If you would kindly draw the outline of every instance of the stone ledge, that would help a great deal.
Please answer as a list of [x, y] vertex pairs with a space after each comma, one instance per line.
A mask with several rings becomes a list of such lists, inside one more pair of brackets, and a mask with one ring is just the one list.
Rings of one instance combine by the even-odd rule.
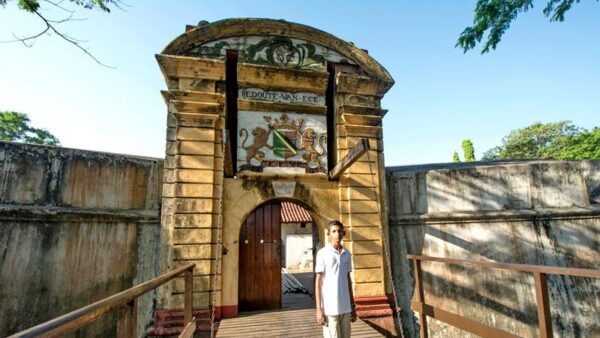
[[29, 205], [22, 205], [0, 204], [0, 220], [25, 220], [29, 221], [42, 220], [75, 220], [86, 219], [90, 220], [99, 219], [103, 221], [127, 221], [153, 223], [160, 223], [158, 211], [143, 209], [115, 210], [105, 209], [97, 209], [70, 207]]
[[449, 223], [465, 223], [527, 220], [551, 218], [554, 219], [595, 218], [600, 216], [600, 204], [587, 207], [578, 207], [539, 209], [505, 210], [489, 211], [459, 212], [442, 212], [417, 215], [408, 215], [389, 219], [390, 226], [415, 225]]

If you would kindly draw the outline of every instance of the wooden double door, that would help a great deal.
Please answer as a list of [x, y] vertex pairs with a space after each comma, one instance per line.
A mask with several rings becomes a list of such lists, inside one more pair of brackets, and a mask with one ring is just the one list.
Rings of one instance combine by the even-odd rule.
[[238, 285], [239, 307], [240, 311], [251, 311], [277, 309], [281, 308], [281, 250], [282, 246], [281, 239], [281, 228], [280, 219], [281, 205], [279, 201], [266, 203], [254, 210], [247, 218], [241, 228], [239, 244], [239, 276]]

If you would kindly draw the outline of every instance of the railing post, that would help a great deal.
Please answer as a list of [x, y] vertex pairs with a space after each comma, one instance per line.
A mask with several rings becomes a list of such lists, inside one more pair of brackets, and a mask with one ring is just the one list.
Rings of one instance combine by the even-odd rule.
[[193, 294], [193, 268], [185, 271], [184, 277], [185, 283], [184, 288], [185, 286], [184, 301], [184, 327], [188, 323], [192, 321], [192, 316]]
[[[421, 265], [421, 261], [417, 259], [413, 259], [414, 267], [414, 272], [415, 284], [417, 296], [417, 301], [423, 305], [425, 302], [424, 292], [422, 282]], [[419, 311], [419, 317], [421, 326], [420, 331], [420, 338], [428, 338], [427, 315], [423, 311]]]
[[137, 298], [120, 307], [118, 311], [117, 328], [117, 338], [124, 338], [137, 337]]
[[550, 311], [550, 307], [548, 295], [547, 282], [546, 274], [538, 272], [534, 272], [535, 289], [536, 295], [537, 311], [540, 335], [540, 337], [545, 338], [553, 337], [551, 316]]

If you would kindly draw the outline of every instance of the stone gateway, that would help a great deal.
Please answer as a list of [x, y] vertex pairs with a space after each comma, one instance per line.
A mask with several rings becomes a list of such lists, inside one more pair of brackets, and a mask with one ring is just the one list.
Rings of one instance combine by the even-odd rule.
[[[161, 271], [166, 271], [190, 262], [196, 263], [194, 274], [194, 306], [220, 318], [237, 316], [240, 310], [278, 309], [281, 305], [280, 293], [281, 243], [276, 240], [280, 227], [277, 212], [281, 200], [293, 202], [308, 210], [317, 228], [319, 247], [325, 243], [324, 226], [330, 219], [340, 219], [348, 227], [345, 247], [352, 252], [354, 270], [352, 278], [359, 316], [386, 331], [395, 332], [390, 302], [391, 284], [385, 272], [386, 256], [382, 234], [386, 232], [387, 221], [382, 188], [384, 177], [381, 121], [386, 111], [381, 109], [380, 100], [394, 83], [388, 72], [362, 49], [322, 31], [303, 25], [277, 20], [255, 19], [231, 19], [193, 27], [170, 43], [157, 57], [168, 87], [163, 93], [168, 109], [167, 149], [162, 204]], [[164, 315], [183, 309], [183, 283], [175, 284], [161, 288], [157, 313]], [[367, 139], [370, 149], [336, 179], [330, 179], [329, 173], [361, 139]], [[260, 285], [252, 271], [265, 271], [277, 290], [270, 290], [267, 282]], [[243, 258], [250, 253], [262, 257], [259, 261]], [[196, 124], [192, 121], [211, 121]]]

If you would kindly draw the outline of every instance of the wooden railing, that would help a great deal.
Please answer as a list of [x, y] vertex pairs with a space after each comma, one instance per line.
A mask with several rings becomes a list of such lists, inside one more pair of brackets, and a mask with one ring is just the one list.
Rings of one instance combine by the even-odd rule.
[[472, 267], [498, 269], [532, 273], [534, 277], [537, 309], [540, 337], [547, 338], [553, 335], [547, 284], [547, 275], [552, 274], [578, 277], [595, 278], [600, 278], [600, 271], [598, 270], [519, 264], [515, 264], [435, 257], [415, 255], [407, 255], [407, 259], [413, 260], [415, 284], [417, 300], [412, 302], [412, 309], [418, 312], [421, 326], [420, 334], [421, 338], [428, 338], [427, 316], [451, 325], [468, 332], [484, 337], [519, 337], [507, 332], [463, 317], [432, 306], [425, 303], [424, 292], [422, 278], [421, 261], [437, 262]]
[[192, 317], [192, 297], [193, 291], [192, 274], [195, 264], [190, 263], [153, 279], [71, 312], [13, 335], [7, 338], [26, 337], [49, 337], [60, 336], [80, 328], [96, 320], [103, 315], [113, 310], [119, 310], [119, 319], [117, 325], [117, 337], [137, 337], [136, 329], [137, 303], [138, 297], [162, 285], [180, 275], [184, 274], [185, 287], [184, 294], [184, 321], [186, 325], [180, 337], [191, 337], [195, 329], [195, 321]]

